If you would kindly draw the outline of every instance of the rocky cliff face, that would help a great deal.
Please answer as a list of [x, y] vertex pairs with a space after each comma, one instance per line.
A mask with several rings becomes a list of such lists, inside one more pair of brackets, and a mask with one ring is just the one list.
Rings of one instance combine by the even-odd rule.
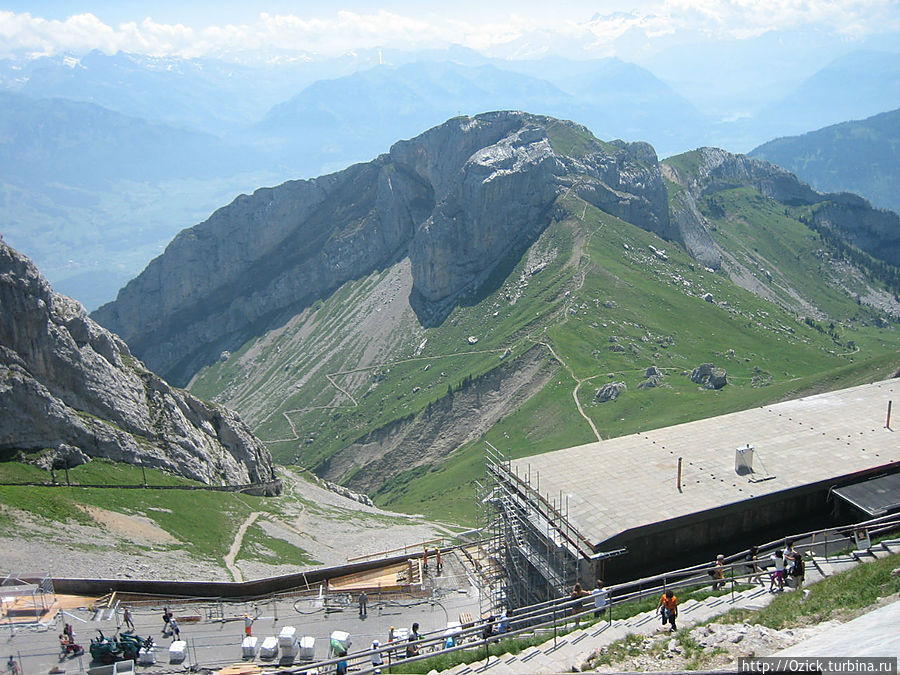
[[900, 267], [900, 216], [893, 211], [872, 208], [866, 200], [853, 194], [846, 193], [828, 194], [828, 201], [815, 211], [813, 217], [817, 224], [826, 226], [842, 234], [849, 242], [873, 256]]
[[[663, 235], [670, 233], [665, 189], [653, 149], [645, 144], [600, 144], [587, 130], [571, 123], [520, 113], [502, 112], [454, 119], [411, 140], [395, 144], [388, 154], [338, 173], [307, 181], [295, 181], [240, 197], [200, 225], [182, 232], [159, 258], [120, 292], [116, 301], [99, 309], [93, 317], [122, 336], [147, 364], [174, 382], [184, 384], [198, 369], [265, 328], [287, 318], [345, 282], [410, 256], [414, 283], [409, 299], [423, 325], [439, 324], [462, 295], [476, 290], [507, 255], [523, 251], [549, 223], [557, 197], [570, 189], [610, 213]], [[559, 135], [580, 140], [577, 157], [560, 150]]]
[[30, 261], [0, 240], [0, 449], [31, 451], [48, 449], [52, 458], [103, 457], [172, 471], [211, 484], [243, 484], [275, 479], [270, 454], [234, 413], [208, 404], [183, 391], [174, 389], [135, 360], [124, 341], [89, 319], [79, 302], [55, 293]]
[[895, 265], [900, 264], [900, 217], [891, 211], [873, 208], [865, 199], [849, 193], [820, 193], [801, 181], [793, 174], [769, 162], [727, 152], [717, 148], [704, 147], [683, 156], [690, 156], [689, 170], [678, 162], [667, 161], [662, 164], [663, 174], [670, 180], [685, 188], [688, 192], [677, 195], [673, 205], [672, 222], [680, 235], [671, 237], [682, 241], [695, 258], [712, 267], [718, 267], [715, 261], [721, 262], [721, 254], [716, 250], [704, 219], [697, 209], [695, 199], [724, 190], [739, 187], [752, 187], [765, 196], [787, 205], [818, 205], [812, 216], [817, 223], [826, 225], [848, 241], [873, 256]]

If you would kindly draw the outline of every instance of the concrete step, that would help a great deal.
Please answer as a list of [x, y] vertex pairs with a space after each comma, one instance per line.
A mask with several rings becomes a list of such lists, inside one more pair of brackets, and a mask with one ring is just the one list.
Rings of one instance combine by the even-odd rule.
[[701, 604], [700, 602], [694, 599], [689, 599], [680, 605], [679, 609], [679, 613], [687, 613], [691, 612], [700, 606]]
[[637, 628], [647, 625], [647, 624], [658, 620], [658, 614], [655, 612], [648, 612], [633, 618], [637, 621], [632, 621], [631, 625]]
[[502, 657], [490, 656], [485, 662], [481, 662], [480, 667], [474, 669], [474, 673], [485, 673], [491, 675], [516, 675], [520, 672], [519, 669], [511, 667]]
[[827, 560], [821, 559], [818, 562], [818, 566], [825, 576], [831, 576], [846, 571], [855, 567], [858, 563], [858, 561], [854, 559], [840, 558], [831, 558]]
[[892, 552], [885, 547], [879, 545], [878, 547], [873, 546], [869, 551], [876, 559], [882, 559], [892, 556]]
[[518, 662], [524, 668], [519, 672], [526, 673], [536, 673], [543, 669], [552, 669], [556, 667], [557, 662], [555, 659], [544, 654], [541, 649], [536, 647], [527, 650], [519, 655]]
[[859, 549], [851, 552], [851, 555], [857, 560], [861, 562], [872, 562], [876, 559], [875, 556], [870, 549]]
[[900, 539], [886, 539], [881, 542], [881, 546], [893, 553], [900, 553]]

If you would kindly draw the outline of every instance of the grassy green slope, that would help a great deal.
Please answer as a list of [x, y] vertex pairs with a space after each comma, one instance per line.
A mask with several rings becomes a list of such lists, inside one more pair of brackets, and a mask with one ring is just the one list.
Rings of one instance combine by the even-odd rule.
[[[579, 380], [578, 398], [604, 439], [743, 409], [812, 392], [849, 386], [889, 376], [898, 366], [896, 331], [866, 325], [871, 314], [846, 296], [811, 282], [820, 262], [812, 253], [818, 238], [794, 218], [748, 208], [743, 213], [755, 223], [737, 218], [738, 231], [732, 231], [727, 221], [718, 228], [720, 236], [745, 242], [750, 251], [768, 241], [767, 258], [779, 262], [784, 255], [772, 238], [773, 230], [784, 229], [792, 239], [809, 239], [802, 248], [807, 267], [794, 265], [788, 281], [803, 288], [835, 318], [835, 329], [829, 333], [818, 321], [812, 326], [763, 299], [735, 286], [725, 277], [699, 268], [680, 248], [668, 246], [653, 235], [572, 200], [566, 205], [589, 237], [579, 269], [570, 280], [571, 292], [562, 301], [566, 310], [555, 315], [527, 339], [544, 339], [567, 365], [547, 388], [477, 441], [459, 449], [442, 468], [393, 481], [375, 500], [393, 508], [447, 514], [470, 521], [474, 516], [471, 482], [483, 474], [482, 453], [484, 439], [518, 457], [596, 440], [588, 424], [577, 412], [571, 393]], [[691, 368], [708, 361], [727, 369], [729, 384], [720, 391], [700, 390], [687, 376]], [[608, 381], [625, 381], [628, 391], [615, 402], [596, 403], [594, 391]], [[664, 387], [638, 390], [648, 365], [656, 365], [666, 374]], [[667, 262], [651, 252], [650, 246], [666, 249]], [[545, 237], [566, 224], [552, 225]], [[704, 293], [711, 293], [715, 302], [702, 300]], [[769, 222], [768, 231], [753, 230]], [[753, 195], [735, 195], [740, 202]]]
[[[44, 526], [63, 527], [67, 523], [100, 526], [81, 506], [91, 506], [149, 521], [177, 539], [179, 543], [143, 545], [123, 539], [121, 551], [177, 549], [192, 557], [220, 565], [242, 521], [255, 510], [277, 520], [288, 520], [297, 509], [318, 509], [316, 505], [291, 491], [275, 498], [265, 498], [237, 493], [211, 491], [98, 488], [75, 487], [76, 484], [131, 485], [142, 484], [145, 476], [147, 484], [152, 486], [201, 485], [197, 482], [148, 468], [143, 474], [140, 467], [97, 459], [89, 463], [70, 469], [68, 475], [73, 486], [47, 487], [20, 485], [0, 485], [0, 537], [43, 537], [19, 522], [21, 514]], [[270, 562], [276, 553], [291, 553], [285, 558], [306, 565], [314, 562], [303, 550], [284, 540], [263, 534], [259, 525], [254, 525], [238, 557]], [[0, 460], [0, 483], [51, 483], [51, 475], [46, 471], [10, 458]], [[68, 542], [72, 547], [90, 549], [90, 542]], [[65, 471], [56, 471], [56, 481], [65, 484]]]
[[[377, 291], [392, 272], [387, 270], [350, 284], [280, 330], [249, 343], [239, 353], [199, 374], [191, 390], [237, 407], [280, 460], [317, 468], [342, 448], [390, 422], [423, 414], [428, 404], [457, 391], [501, 363], [539, 345], [557, 373], [542, 390], [480, 438], [456, 450], [442, 466], [402, 467], [373, 497], [382, 506], [466, 522], [474, 520], [473, 480], [481, 476], [484, 439], [517, 457], [593, 441], [597, 437], [576, 406], [575, 395], [603, 439], [734, 411], [809, 393], [886, 377], [897, 369], [897, 340], [894, 328], [879, 328], [876, 315], [824, 281], [835, 273], [822, 259], [823, 242], [797, 218], [803, 213], [766, 200], [751, 190], [737, 189], [713, 196], [699, 204], [715, 226], [714, 237], [785, 306], [809, 308], [799, 317], [697, 265], [686, 253], [652, 234], [595, 209], [570, 194], [559, 201], [559, 215], [522, 259], [505, 261], [481, 295], [464, 300], [439, 328], [422, 329], [409, 312], [400, 317], [374, 357], [364, 338], [353, 334], [354, 306]], [[729, 384], [720, 391], [700, 390], [687, 375], [702, 362], [726, 368]], [[615, 402], [596, 403], [595, 391], [609, 381], [625, 381], [628, 390]], [[654, 364], [666, 374], [662, 388], [639, 389], [645, 369]], [[256, 397], [273, 400], [274, 408], [258, 416], [250, 403]], [[260, 372], [267, 373], [264, 387], [246, 385]], [[314, 349], [324, 341], [333, 346], [321, 357]]]

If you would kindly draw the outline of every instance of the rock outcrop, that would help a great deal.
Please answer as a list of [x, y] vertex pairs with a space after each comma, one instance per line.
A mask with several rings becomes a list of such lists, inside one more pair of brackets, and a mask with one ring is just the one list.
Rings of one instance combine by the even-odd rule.
[[705, 388], [718, 390], [727, 385], [727, 374], [724, 369], [716, 367], [712, 364], [703, 364], [693, 369], [691, 376], [691, 380]]
[[595, 397], [599, 403], [602, 403], [616, 400], [620, 395], [626, 391], [627, 387], [625, 382], [612, 382], [606, 384], [595, 392]]
[[812, 217], [816, 224], [830, 229], [842, 235], [847, 241], [873, 256], [896, 266], [900, 266], [900, 216], [892, 211], [872, 208], [866, 200], [856, 195], [848, 193], [828, 194], [828, 201], [815, 210]]
[[101, 457], [163, 469], [211, 484], [241, 484], [267, 482], [276, 478], [269, 452], [232, 411], [206, 403], [181, 390], [174, 389], [132, 356], [126, 343], [91, 320], [79, 302], [53, 292], [32, 262], [5, 244], [0, 237], [0, 449], [8, 451], [47, 451], [44, 461], [51, 466], [63, 462], [72, 467], [90, 457]]
[[[159, 258], [94, 315], [97, 321], [122, 336], [142, 360], [175, 383], [185, 384], [200, 367], [336, 289], [339, 285], [409, 256], [414, 278], [410, 301], [422, 325], [439, 325], [462, 297], [477, 291], [500, 263], [524, 251], [551, 221], [558, 197], [571, 190], [592, 204], [635, 225], [664, 235], [670, 232], [666, 191], [653, 148], [641, 143], [602, 144], [580, 125], [523, 113], [499, 112], [451, 120], [413, 139], [396, 143], [387, 154], [331, 175], [259, 190], [219, 210], [203, 223], [180, 233]], [[580, 148], [576, 157], [560, 149], [574, 145]], [[557, 142], [563, 136], [578, 143]]]

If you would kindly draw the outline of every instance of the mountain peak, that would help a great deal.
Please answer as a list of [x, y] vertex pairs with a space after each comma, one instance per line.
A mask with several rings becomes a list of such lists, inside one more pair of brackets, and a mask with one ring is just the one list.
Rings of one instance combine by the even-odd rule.
[[263, 325], [304, 307], [346, 281], [408, 256], [412, 265], [413, 286], [409, 299], [423, 325], [438, 325], [463, 295], [474, 293], [506, 256], [522, 252], [551, 221], [556, 197], [570, 190], [600, 209], [666, 237], [671, 237], [665, 189], [653, 149], [646, 144], [602, 143], [585, 128], [571, 122], [515, 111], [502, 111], [452, 119], [412, 139], [394, 144], [389, 153], [367, 163], [309, 181], [293, 181], [240, 197], [196, 227], [183, 231], [159, 258], [119, 293], [118, 299], [95, 312], [97, 320], [121, 334], [148, 364], [184, 384], [200, 367], [215, 360], [222, 351], [234, 349]]

